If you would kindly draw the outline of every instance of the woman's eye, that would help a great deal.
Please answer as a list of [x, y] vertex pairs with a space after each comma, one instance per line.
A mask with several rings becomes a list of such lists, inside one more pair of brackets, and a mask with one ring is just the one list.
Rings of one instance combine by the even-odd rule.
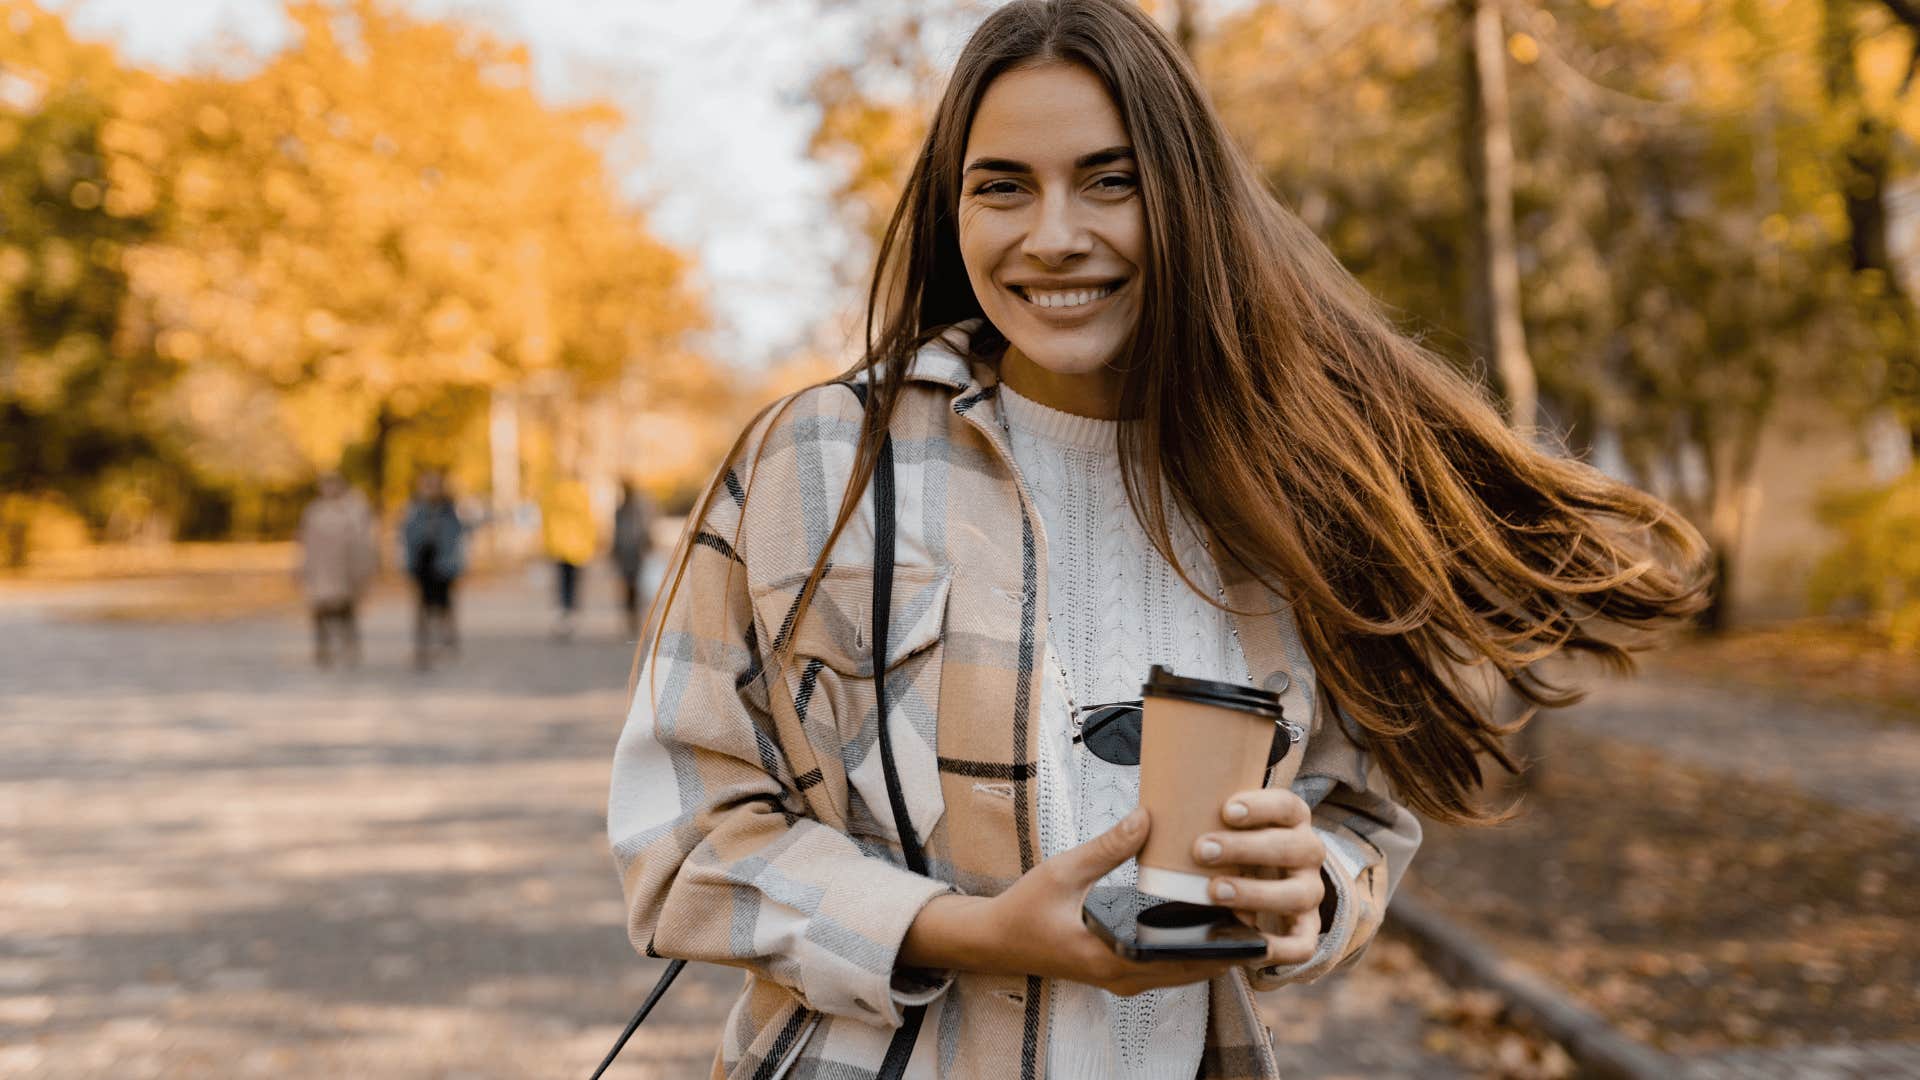
[[1126, 192], [1134, 190], [1137, 186], [1137, 179], [1131, 175], [1121, 174], [1111, 174], [1098, 178], [1095, 183], [1097, 187], [1106, 192]]
[[973, 193], [977, 196], [990, 196], [1014, 194], [1019, 190], [1011, 180], [993, 180], [984, 182], [977, 186]]

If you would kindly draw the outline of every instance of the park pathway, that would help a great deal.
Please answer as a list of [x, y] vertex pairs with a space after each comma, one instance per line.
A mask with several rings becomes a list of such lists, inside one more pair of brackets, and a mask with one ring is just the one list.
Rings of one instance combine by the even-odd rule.
[[[394, 592], [369, 611], [367, 661], [359, 670], [319, 672], [309, 666], [304, 624], [291, 612], [220, 621], [174, 622], [85, 619], [92, 596], [119, 603], [134, 586], [89, 587], [91, 593], [0, 591], [0, 958], [0, 1075], [15, 1080], [93, 1077], [459, 1078], [586, 1077], [660, 968], [629, 951], [602, 819], [610, 755], [621, 720], [631, 648], [618, 638], [604, 577], [586, 582], [596, 612], [571, 644], [549, 640], [543, 576], [510, 575], [476, 587], [463, 599], [464, 655], [425, 675], [407, 666], [405, 608]], [[1351, 976], [1274, 995], [1268, 1008], [1290, 1079], [1446, 1080], [1464, 1071], [1423, 1051], [1424, 1012], [1447, 993], [1398, 941], [1382, 941]], [[629, 1078], [703, 1076], [739, 974], [695, 965], [610, 1074]]]
[[1758, 689], [1658, 675], [1597, 683], [1589, 700], [1567, 712], [1568, 720], [1584, 731], [1648, 747], [1677, 761], [1749, 781], [1786, 786], [1839, 807], [1895, 818], [1920, 829], [1920, 723], [1883, 716], [1868, 707], [1802, 700]]

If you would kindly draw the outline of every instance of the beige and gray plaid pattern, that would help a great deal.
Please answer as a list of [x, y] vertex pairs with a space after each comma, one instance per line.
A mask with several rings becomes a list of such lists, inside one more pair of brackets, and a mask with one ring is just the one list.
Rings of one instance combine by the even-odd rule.
[[[908, 1073], [915, 1077], [1038, 1077], [1045, 1071], [1049, 981], [1038, 978], [895, 971], [900, 942], [921, 905], [943, 891], [994, 896], [1038, 861], [1036, 757], [1039, 725], [1067, 720], [1037, 715], [1044, 631], [1044, 541], [1024, 507], [997, 410], [995, 373], [935, 344], [917, 357], [893, 422], [898, 537], [888, 661], [889, 727], [911, 822], [924, 843], [933, 877], [906, 871], [879, 764], [870, 626], [873, 524], [870, 498], [842, 533], [807, 618], [793, 619], [794, 601], [825, 541], [852, 465], [862, 415], [845, 386], [810, 388], [762, 422], [705, 520], [688, 526], [686, 578], [661, 627], [657, 655], [643, 666], [614, 762], [608, 828], [629, 909], [629, 937], [646, 954], [731, 964], [751, 973], [717, 1050], [715, 1077], [871, 1077], [907, 1004], [931, 1002]], [[1308, 719], [1308, 746], [1274, 774], [1313, 803], [1338, 901], [1316, 957], [1299, 967], [1240, 970], [1211, 984], [1208, 1045], [1199, 1075], [1219, 1079], [1278, 1076], [1269, 1040], [1251, 993], [1323, 974], [1353, 960], [1374, 936], [1393, 888], [1419, 843], [1420, 829], [1340, 723], [1323, 721], [1311, 668], [1286, 613], [1236, 620], [1255, 681], [1280, 688], [1288, 716]], [[1273, 597], [1242, 579], [1227, 585], [1238, 610], [1273, 610]]]

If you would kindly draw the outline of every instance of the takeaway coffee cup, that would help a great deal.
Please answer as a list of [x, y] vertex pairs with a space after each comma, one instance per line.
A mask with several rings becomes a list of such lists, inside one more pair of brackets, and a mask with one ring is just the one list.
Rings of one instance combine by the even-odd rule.
[[[1212, 904], [1206, 885], [1222, 868], [1196, 863], [1190, 855], [1199, 836], [1225, 827], [1220, 813], [1227, 799], [1236, 793], [1262, 786], [1276, 738], [1292, 739], [1277, 694], [1248, 686], [1177, 676], [1155, 665], [1143, 687], [1140, 802], [1150, 813], [1150, 832], [1139, 858], [1137, 890], [1157, 897], [1197, 904]], [[1283, 748], [1283, 761], [1293, 753], [1290, 743]]]

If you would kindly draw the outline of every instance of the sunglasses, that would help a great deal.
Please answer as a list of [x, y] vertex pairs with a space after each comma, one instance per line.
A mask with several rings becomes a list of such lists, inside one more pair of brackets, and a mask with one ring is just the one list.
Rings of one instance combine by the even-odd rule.
[[[1134, 766], [1140, 763], [1142, 724], [1144, 711], [1142, 699], [1083, 707], [1077, 711], [1082, 718], [1081, 730], [1073, 736], [1072, 742], [1084, 744], [1097, 758], [1115, 765]], [[1296, 725], [1283, 720], [1275, 722], [1275, 732], [1265, 766], [1270, 769], [1279, 762], [1303, 733]]]

